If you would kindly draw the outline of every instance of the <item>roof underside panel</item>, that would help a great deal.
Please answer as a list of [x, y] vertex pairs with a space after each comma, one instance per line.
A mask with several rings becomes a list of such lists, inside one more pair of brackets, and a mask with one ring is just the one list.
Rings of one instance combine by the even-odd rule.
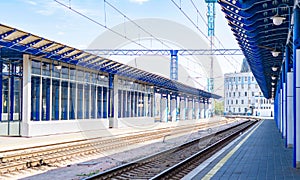
[[45, 58], [49, 58], [56, 61], [64, 62], [108, 73], [115, 74], [154, 85], [158, 87], [167, 89], [171, 91], [186, 93], [204, 98], [214, 98], [218, 99], [220, 96], [197, 89], [183, 84], [179, 82], [162, 77], [139, 69], [95, 55], [88, 52], [64, 45], [32, 34], [25, 32], [19, 30], [5, 25], [0, 24], [0, 48], [2, 46], [7, 48], [16, 50], [20, 52]]
[[[283, 59], [285, 45], [291, 43], [287, 41], [290, 24], [290, 17], [294, 4], [294, 0], [220, 0], [218, 1], [221, 6], [230, 27], [249, 64], [252, 71], [263, 93], [266, 98], [271, 98], [271, 84], [272, 82], [276, 83], [278, 79], [272, 80], [272, 76], [278, 78], [280, 72], [280, 68], [276, 71], [272, 71], [272, 66], [281, 67]], [[281, 25], [274, 25], [272, 18], [275, 14], [285, 17], [285, 19]], [[281, 53], [277, 57], [273, 57], [271, 52], [276, 50]]]

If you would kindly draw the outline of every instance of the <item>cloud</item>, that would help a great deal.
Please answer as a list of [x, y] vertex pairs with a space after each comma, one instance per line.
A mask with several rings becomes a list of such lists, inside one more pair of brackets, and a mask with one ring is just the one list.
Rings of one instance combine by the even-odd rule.
[[130, 2], [135, 3], [142, 4], [150, 0], [130, 0]]
[[29, 0], [27, 0], [23, 2], [36, 6], [38, 4], [36, 2]]

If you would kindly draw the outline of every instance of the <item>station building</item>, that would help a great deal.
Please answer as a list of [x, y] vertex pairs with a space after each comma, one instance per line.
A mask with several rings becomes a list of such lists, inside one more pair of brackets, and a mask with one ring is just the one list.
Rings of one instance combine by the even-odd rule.
[[224, 75], [224, 115], [248, 115], [268, 117], [274, 117], [274, 101], [271, 99], [267, 99], [264, 97], [258, 84], [252, 73], [246, 60], [244, 59], [241, 70], [240, 72], [228, 73]]
[[173, 80], [95, 55], [10, 27], [0, 24], [0, 84], [3, 88], [0, 92], [0, 100], [3, 104], [0, 108], [0, 135], [33, 136], [85, 131], [132, 126], [142, 126], [154, 123], [155, 97], [160, 95], [159, 120], [163, 122], [204, 118], [211, 98], [220, 98], [220, 96], [191, 87]]

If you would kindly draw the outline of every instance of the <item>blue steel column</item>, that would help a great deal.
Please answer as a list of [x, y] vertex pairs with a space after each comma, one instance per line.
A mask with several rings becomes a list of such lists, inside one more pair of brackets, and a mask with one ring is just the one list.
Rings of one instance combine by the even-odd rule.
[[170, 79], [174, 80], [178, 80], [178, 57], [177, 53], [178, 55], [178, 50], [170, 50], [171, 55], [170, 66]]
[[294, 96], [293, 100], [294, 104], [293, 103], [294, 109], [294, 141], [293, 156], [294, 154], [293, 162], [293, 166], [297, 168], [300, 168], [300, 110], [299, 112], [300, 106], [300, 77], [299, 79], [300, 73], [300, 50], [298, 50], [300, 46], [300, 32], [299, 34], [300, 26], [300, 10], [297, 6], [294, 12], [294, 17], [293, 38], [293, 60], [294, 80], [293, 78], [294, 84]]
[[204, 118], [206, 118], [206, 104], [207, 100], [205, 99], [203, 99], [203, 104], [204, 114]]
[[0, 50], [0, 123], [2, 120], [2, 101], [3, 103], [2, 98], [2, 85], [3, 73], [2, 75], [3, 69], [3, 63], [1, 57], [1, 47]]
[[109, 102], [108, 103], [108, 117], [111, 118], [114, 116], [114, 96], [113, 89], [114, 85], [113, 83], [114, 79], [114, 75], [113, 74], [109, 74], [109, 91], [108, 98]]

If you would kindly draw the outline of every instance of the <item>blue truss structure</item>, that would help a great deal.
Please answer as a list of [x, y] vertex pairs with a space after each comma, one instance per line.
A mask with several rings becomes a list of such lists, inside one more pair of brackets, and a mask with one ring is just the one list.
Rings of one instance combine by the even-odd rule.
[[243, 55], [243, 53], [241, 49], [212, 49], [214, 50], [208, 49], [180, 49], [176, 50], [164, 49], [156, 49], [152, 50], [138, 49], [85, 49], [85, 51], [98, 55], [103, 56], [121, 55], [124, 56], [171, 56], [173, 51], [177, 51], [177, 55], [184, 56], [190, 56], [194, 55], [196, 56], [221, 55]]

